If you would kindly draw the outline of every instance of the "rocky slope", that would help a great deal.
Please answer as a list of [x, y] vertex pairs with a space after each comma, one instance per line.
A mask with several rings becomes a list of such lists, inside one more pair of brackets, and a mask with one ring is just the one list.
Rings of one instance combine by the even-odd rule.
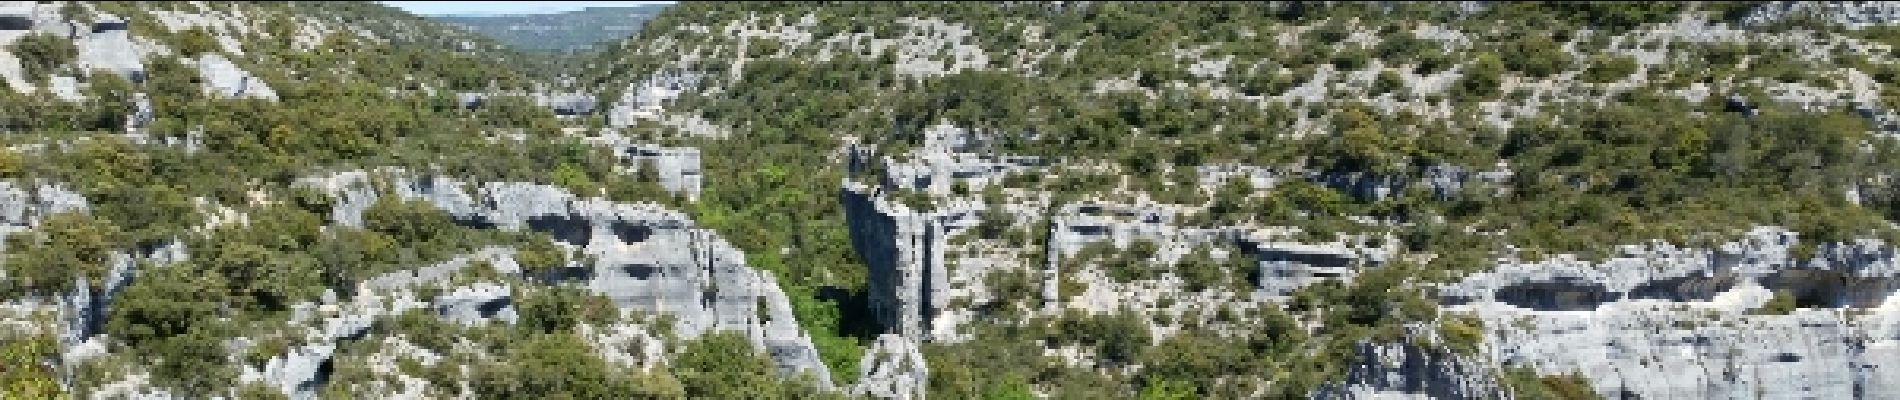
[[2, 107], [36, 116], [0, 118], [8, 150], [0, 153], [0, 333], [9, 365], [0, 387], [92, 397], [1059, 398], [1508, 398], [1639, 397], [1883, 398], [1896, 396], [1898, 186], [1893, 124], [1900, 22], [1887, 3], [1000, 3], [689, 3], [667, 8], [634, 37], [577, 60], [527, 60], [462, 31], [372, 5], [21, 3], [0, 6]]
[[[1017, 337], [984, 334], [1002, 325], [1045, 330], [1036, 340], [1054, 363], [1122, 374], [1123, 395], [1172, 389], [1156, 377], [1182, 360], [1116, 355], [1111, 342], [1065, 325], [1076, 310], [1103, 316], [1131, 312], [1144, 321], [1142, 346], [1225, 337], [1270, 323], [1268, 307], [1292, 311], [1315, 347], [1339, 349], [1310, 395], [1331, 398], [1407, 393], [1439, 397], [1502, 397], [1567, 389], [1515, 378], [1522, 367], [1549, 377], [1582, 376], [1584, 387], [1604, 396], [1675, 397], [1880, 397], [1892, 378], [1885, 376], [1888, 294], [1885, 202], [1865, 199], [1858, 183], [1819, 189], [1853, 201], [1850, 233], [1780, 228], [1787, 218], [1662, 216], [1598, 234], [1588, 217], [1561, 217], [1552, 236], [1534, 222], [1549, 214], [1463, 214], [1459, 207], [1496, 208], [1499, 202], [1563, 208], [1536, 197], [1641, 192], [1634, 171], [1562, 157], [1613, 157], [1610, 149], [1579, 146], [1539, 154], [1540, 140], [1615, 144], [1619, 134], [1672, 137], [1667, 128], [1588, 119], [1563, 110], [1652, 101], [1712, 105], [1670, 109], [1693, 117], [1774, 108], [1791, 113], [1850, 114], [1865, 122], [1825, 128], [1854, 134], [1885, 129], [1888, 4], [1742, 4], [1702, 7], [1549, 7], [1491, 4], [1159, 7], [1086, 2], [928, 7], [687, 5], [655, 21], [593, 77], [609, 93], [624, 93], [607, 113], [626, 127], [649, 121], [685, 133], [803, 128], [785, 118], [837, 107], [859, 111], [825, 116], [848, 172], [837, 188], [856, 252], [867, 265], [867, 309], [882, 331], [938, 346], [927, 357], [933, 373], [956, 367], [958, 349]], [[1367, 274], [1396, 274], [1432, 299], [1435, 316], [1407, 323], [1401, 306], [1375, 312], [1391, 316], [1359, 322], [1315, 301]], [[1238, 380], [1300, 385], [1297, 377], [1199, 375], [1189, 389], [1204, 397], [1286, 395], [1277, 388], [1230, 392]], [[1436, 139], [1471, 148], [1500, 139], [1495, 156], [1431, 154], [1391, 146], [1438, 146]], [[1093, 393], [1061, 378], [1031, 378], [1032, 392], [1050, 395]], [[1807, 79], [1776, 71], [1777, 54], [1786, 54], [1819, 74]], [[1883, 154], [1887, 138], [1854, 136], [1860, 154]], [[1546, 175], [1569, 181], [1578, 194], [1535, 189]], [[1579, 137], [1530, 133], [1582, 119]], [[1842, 182], [1878, 182], [1890, 167], [1871, 166]], [[1739, 49], [1740, 65], [1696, 58]], [[1620, 218], [1648, 215], [1643, 200], [1631, 200]], [[1356, 337], [1342, 332], [1342, 322], [1385, 332]], [[772, 91], [828, 99], [789, 103]], [[1535, 28], [1539, 17], [1567, 21], [1554, 29]], [[933, 392], [956, 393], [952, 382], [932, 381]], [[1490, 218], [1528, 220], [1511, 230]]]
[[[587, 346], [583, 355], [558, 357], [583, 372], [653, 371], [659, 381], [635, 385], [616, 376], [613, 385], [675, 396], [709, 387], [710, 380], [681, 388], [666, 366], [679, 351], [720, 351], [724, 333], [736, 333], [739, 356], [721, 356], [729, 364], [754, 351], [788, 381], [826, 393], [838, 391], [773, 275], [746, 266], [746, 257], [722, 237], [663, 205], [577, 197], [578, 187], [528, 183], [548, 176], [484, 159], [486, 173], [459, 177], [501, 179], [481, 190], [454, 178], [389, 168], [301, 177], [262, 172], [263, 168], [305, 176], [314, 150], [357, 144], [381, 130], [405, 145], [358, 147], [326, 162], [378, 164], [405, 157], [403, 146], [471, 145], [528, 149], [508, 135], [559, 134], [560, 116], [591, 113], [592, 98], [546, 90], [559, 82], [533, 82], [498, 44], [447, 26], [371, 4], [0, 3], [7, 88], [7, 110], [68, 110], [115, 123], [65, 124], [59, 115], [13, 115], [4, 158], [5, 269], [0, 269], [8, 354], [5, 397], [65, 394], [96, 398], [407, 397], [500, 396], [509, 386], [491, 373], [505, 373], [523, 352], [548, 350], [511, 344], [569, 335]], [[630, 139], [597, 138], [549, 143], [534, 151], [558, 149], [587, 169], [578, 178], [689, 200], [700, 191], [698, 153]], [[439, 335], [454, 335], [448, 341], [500, 343], [493, 348], [445, 346]], [[53, 345], [19, 353], [10, 346], [52, 338]], [[177, 167], [161, 173], [132, 164], [154, 162]], [[342, 141], [325, 143], [310, 132], [327, 129]], [[483, 333], [491, 326], [520, 326], [521, 332]], [[468, 144], [445, 136], [496, 136]], [[392, 118], [363, 115], [382, 111], [408, 115]]]

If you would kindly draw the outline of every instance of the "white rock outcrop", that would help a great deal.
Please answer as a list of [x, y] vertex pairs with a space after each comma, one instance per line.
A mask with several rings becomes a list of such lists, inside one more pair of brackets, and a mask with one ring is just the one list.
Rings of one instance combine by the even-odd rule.
[[225, 57], [216, 53], [210, 53], [199, 56], [193, 63], [203, 78], [206, 92], [216, 96], [239, 98], [246, 97], [276, 100], [278, 96], [267, 84], [249, 72], [242, 69]]
[[852, 388], [852, 392], [868, 397], [882, 399], [924, 399], [928, 381], [929, 370], [918, 346], [913, 342], [900, 335], [887, 334], [880, 336], [867, 351], [860, 364], [860, 376], [857, 383]]
[[691, 147], [667, 147], [638, 141], [613, 133], [597, 137], [590, 137], [582, 139], [594, 144], [612, 148], [622, 163], [624, 173], [631, 174], [643, 173], [647, 168], [656, 177], [660, 186], [667, 191], [696, 201], [700, 193], [703, 179], [699, 149]]
[[1425, 398], [1440, 399], [1512, 399], [1510, 390], [1496, 381], [1497, 371], [1479, 356], [1459, 354], [1431, 344], [1435, 336], [1429, 328], [1408, 325], [1407, 340], [1394, 343], [1358, 343], [1354, 349], [1357, 361], [1348, 367], [1344, 379], [1318, 387], [1309, 397], [1316, 399]]
[[[1529, 366], [1545, 374], [1581, 373], [1600, 394], [1611, 397], [1670, 398], [1888, 398], [1900, 396], [1900, 302], [1892, 295], [1900, 289], [1900, 265], [1895, 262], [1893, 248], [1873, 240], [1820, 245], [1811, 257], [1795, 256], [1796, 235], [1778, 228], [1758, 228], [1740, 240], [1711, 249], [1679, 248], [1661, 243], [1645, 246], [1624, 246], [1622, 254], [1594, 264], [1564, 257], [1530, 264], [1506, 260], [1493, 272], [1479, 273], [1441, 289], [1446, 312], [1473, 315], [1484, 320], [1488, 359], [1497, 364]], [[1785, 296], [1799, 308], [1785, 315], [1770, 315], [1759, 312], [1774, 296]]]
[[[754, 344], [772, 356], [786, 374], [812, 374], [822, 386], [829, 387], [831, 377], [793, 315], [789, 300], [770, 273], [746, 267], [744, 255], [714, 231], [696, 227], [687, 215], [652, 204], [629, 204], [581, 198], [556, 187], [521, 183], [488, 183], [476, 188], [445, 178], [414, 177], [398, 171], [383, 173], [394, 196], [428, 201], [468, 225], [506, 229], [526, 229], [548, 233], [560, 244], [581, 251], [592, 264], [577, 261], [562, 269], [556, 279], [584, 281], [587, 288], [606, 296], [621, 308], [674, 315], [678, 332], [689, 338], [714, 330], [742, 331]], [[374, 190], [369, 172], [356, 171], [309, 179], [304, 183], [330, 191], [338, 200], [333, 210], [333, 220], [346, 225], [361, 224], [361, 215], [381, 194]]]

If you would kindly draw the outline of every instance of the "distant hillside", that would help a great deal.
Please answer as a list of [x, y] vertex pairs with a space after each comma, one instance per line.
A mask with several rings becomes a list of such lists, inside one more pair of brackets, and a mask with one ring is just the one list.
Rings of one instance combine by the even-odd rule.
[[668, 5], [650, 5], [635, 7], [605, 7], [555, 14], [505, 15], [445, 15], [431, 17], [486, 35], [523, 50], [550, 51], [581, 50], [598, 43], [617, 40], [632, 35], [648, 20]]

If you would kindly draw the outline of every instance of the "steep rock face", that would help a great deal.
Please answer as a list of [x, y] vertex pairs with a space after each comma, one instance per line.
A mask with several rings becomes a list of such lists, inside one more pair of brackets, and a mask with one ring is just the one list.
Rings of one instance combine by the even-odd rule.
[[[40, 312], [50, 312], [58, 318], [52, 324], [33, 326], [33, 329], [55, 334], [60, 352], [58, 365], [66, 366], [75, 365], [108, 352], [108, 342], [100, 335], [107, 312], [113, 300], [134, 280], [139, 264], [164, 265], [184, 260], [187, 256], [184, 246], [176, 241], [158, 247], [131, 252], [115, 251], [108, 254], [103, 277], [76, 277], [71, 291], [45, 299], [28, 299], [0, 303], [0, 326], [21, 322], [11, 319]], [[9, 181], [0, 181], [0, 261], [4, 260], [6, 236], [33, 229], [47, 216], [70, 212], [84, 213], [90, 211], [90, 203], [85, 197], [60, 185], [44, 184], [30, 185]], [[64, 366], [60, 375], [70, 380], [73, 370]], [[6, 280], [4, 269], [0, 269], [0, 280]]]
[[[974, 132], [942, 123], [926, 130], [924, 146], [905, 161], [880, 156], [869, 147], [850, 145], [844, 150], [847, 169], [857, 174], [878, 168], [877, 183], [870, 185], [846, 179], [839, 195], [847, 220], [854, 249], [867, 266], [867, 297], [874, 319], [888, 331], [912, 340], [922, 341], [953, 337], [956, 320], [940, 320], [951, 297], [950, 273], [945, 257], [947, 239], [977, 225], [983, 210], [1003, 210], [1002, 204], [987, 204], [975, 199], [938, 200], [930, 209], [918, 209], [891, 199], [891, 191], [913, 191], [938, 196], [949, 196], [958, 185], [973, 192], [999, 183], [1006, 174], [1034, 170], [1040, 162], [1033, 158], [998, 156], [966, 152], [981, 141]], [[984, 269], [973, 265], [961, 268], [967, 271]]]
[[915, 343], [900, 335], [887, 334], [880, 336], [867, 352], [860, 364], [861, 376], [852, 391], [865, 396], [883, 399], [923, 399], [928, 382], [929, 370], [921, 353]]
[[[1217, 258], [1244, 257], [1258, 261], [1256, 286], [1272, 296], [1324, 279], [1351, 279], [1357, 269], [1381, 265], [1396, 252], [1395, 241], [1351, 238], [1327, 245], [1307, 245], [1287, 242], [1248, 226], [1201, 228], [1179, 226], [1178, 216], [1193, 212], [1193, 207], [1142, 201], [1126, 204], [1095, 200], [1070, 203], [1050, 211], [1034, 205], [985, 204], [985, 198], [957, 194], [956, 187], [972, 193], [1000, 183], [1010, 173], [1041, 173], [1041, 160], [964, 152], [982, 145], [982, 137], [967, 130], [941, 125], [926, 130], [924, 146], [907, 157], [880, 157], [870, 149], [852, 145], [845, 150], [851, 172], [878, 171], [874, 185], [846, 179], [840, 194], [855, 250], [868, 267], [868, 298], [874, 316], [886, 330], [918, 341], [953, 339], [963, 310], [945, 308], [953, 300], [981, 298], [982, 270], [1019, 269], [1023, 266], [981, 258], [944, 259], [953, 249], [945, 242], [981, 224], [984, 212], [1000, 212], [1017, 222], [1048, 220], [1043, 262], [1032, 275], [1041, 286], [1041, 299], [1047, 311], [1070, 307], [1109, 312], [1128, 304], [1207, 303], [1188, 296], [1167, 296], [1172, 291], [1146, 284], [1118, 284], [1096, 272], [1064, 277], [1062, 261], [1099, 242], [1124, 250], [1138, 240], [1157, 244], [1154, 264], [1171, 265], [1201, 246], [1239, 248], [1241, 254], [1218, 253]], [[1262, 168], [1216, 166], [1197, 171], [1217, 180], [1247, 179], [1269, 186], [1282, 176]], [[929, 195], [934, 205], [921, 210], [896, 199], [905, 196]], [[1081, 293], [1063, 293], [1063, 280], [1081, 281], [1088, 290]], [[1162, 279], [1178, 286], [1179, 276]]]
[[[1156, 204], [1122, 204], [1088, 201], [1066, 205], [1046, 215], [1013, 215], [1018, 220], [1047, 219], [1049, 232], [1042, 264], [1033, 267], [1042, 300], [1050, 311], [1068, 307], [1108, 313], [1128, 304], [1164, 304], [1163, 297], [1173, 296], [1178, 307], [1215, 301], [1162, 288], [1180, 286], [1180, 277], [1166, 277], [1162, 286], [1118, 283], [1094, 271], [1067, 278], [1085, 283], [1085, 292], [1064, 293], [1062, 260], [1075, 256], [1090, 245], [1099, 243], [1125, 250], [1138, 240], [1157, 244], [1152, 264], [1172, 265], [1201, 246], [1237, 249], [1214, 253], [1218, 260], [1239, 257], [1254, 263], [1254, 289], [1269, 298], [1324, 279], [1351, 279], [1358, 269], [1382, 266], [1396, 251], [1396, 240], [1373, 241], [1366, 237], [1345, 237], [1336, 243], [1313, 245], [1281, 241], [1276, 235], [1244, 227], [1190, 228], [1175, 226], [1176, 207]], [[993, 268], [1022, 268], [1016, 264], [990, 265], [981, 258], [958, 258], [953, 269], [945, 258], [952, 251], [945, 241], [979, 225], [985, 204], [959, 200], [946, 202], [931, 211], [918, 211], [890, 199], [884, 190], [847, 181], [840, 196], [855, 249], [868, 268], [868, 296], [874, 316], [886, 330], [918, 341], [952, 339], [961, 320], [959, 310], [948, 307], [955, 299], [980, 296], [980, 289], [958, 288], [957, 282], [980, 282], [971, 276]]]
[[[585, 279], [589, 288], [610, 298], [620, 307], [676, 315], [678, 331], [689, 338], [714, 329], [740, 331], [777, 361], [784, 373], [811, 373], [826, 387], [830, 376], [792, 314], [789, 300], [769, 273], [747, 268], [743, 254], [713, 231], [696, 227], [686, 215], [654, 205], [615, 203], [600, 199], [582, 199], [556, 187], [519, 183], [488, 183], [472, 191], [462, 183], [442, 178], [414, 178], [400, 172], [385, 173], [392, 193], [402, 198], [427, 200], [467, 224], [508, 229], [530, 229], [551, 234], [559, 244], [576, 248], [594, 260], [593, 265], [571, 264], [561, 272], [566, 279]], [[310, 179], [306, 183], [329, 190], [338, 198], [332, 217], [341, 224], [360, 224], [363, 211], [378, 197], [369, 173], [357, 171]]]
[[[1506, 262], [1493, 272], [1477, 274], [1443, 289], [1448, 312], [1473, 314], [1485, 320], [1488, 358], [1495, 363], [1531, 366], [1546, 374], [1581, 372], [1600, 394], [1613, 397], [1672, 398], [1745, 397], [1788, 398], [1884, 398], [1900, 395], [1900, 306], [1891, 295], [1900, 288], [1900, 276], [1891, 247], [1875, 242], [1824, 245], [1808, 260], [1792, 256], [1795, 234], [1776, 228], [1759, 228], [1740, 240], [1712, 249], [1684, 249], [1662, 244], [1646, 247], [1625, 247], [1625, 254], [1596, 264], [1561, 259], [1532, 264]], [[1761, 309], [1778, 293], [1799, 308], [1785, 315], [1763, 315]]]
[[913, 213], [906, 207], [885, 201], [867, 188], [849, 184], [840, 195], [849, 223], [852, 242], [859, 256], [867, 264], [867, 298], [873, 315], [880, 325], [905, 337], [922, 338], [930, 332], [934, 317], [945, 303], [945, 274], [942, 255], [944, 235], [942, 226], [931, 213]]
[[1479, 357], [1457, 354], [1421, 341], [1431, 336], [1430, 331], [1413, 325], [1407, 338], [1420, 339], [1392, 343], [1360, 343], [1355, 347], [1356, 363], [1349, 366], [1343, 381], [1321, 386], [1312, 393], [1311, 397], [1317, 399], [1341, 399], [1384, 398], [1422, 395], [1426, 397], [1438, 399], [1511, 399], [1510, 392], [1495, 379], [1496, 373]]

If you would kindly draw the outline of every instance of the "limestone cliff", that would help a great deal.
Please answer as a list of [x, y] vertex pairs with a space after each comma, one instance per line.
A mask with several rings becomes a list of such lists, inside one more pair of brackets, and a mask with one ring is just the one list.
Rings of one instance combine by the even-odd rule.
[[[1892, 247], [1874, 241], [1822, 244], [1812, 257], [1800, 257], [1790, 250], [1799, 244], [1796, 235], [1781, 229], [1759, 228], [1740, 240], [1712, 249], [1679, 248], [1665, 244], [1625, 247], [1623, 255], [1594, 263], [1560, 259], [1534, 263], [1504, 262], [1494, 272], [1477, 274], [1442, 290], [1451, 300], [1445, 312], [1477, 315], [1485, 321], [1487, 356], [1492, 363], [1531, 366], [1550, 374], [1581, 372], [1601, 394], [1617, 397], [1670, 398], [1747, 397], [1782, 398], [1882, 398], [1896, 396], [1900, 366], [1900, 306], [1892, 295], [1900, 286]], [[1791, 297], [1796, 309], [1785, 315], [1763, 314], [1764, 306], [1776, 295]]]
[[[714, 329], [740, 331], [776, 360], [784, 372], [812, 374], [829, 387], [830, 375], [792, 314], [789, 302], [770, 273], [748, 268], [743, 254], [712, 231], [696, 227], [686, 215], [651, 204], [626, 204], [578, 197], [559, 188], [521, 183], [486, 183], [477, 188], [447, 178], [415, 176], [397, 171], [380, 174], [389, 180], [390, 195], [428, 201], [467, 224], [508, 229], [529, 229], [549, 233], [559, 242], [590, 257], [592, 264], [576, 262], [565, 268], [564, 277], [585, 281], [587, 287], [610, 298], [622, 308], [671, 314], [677, 317], [677, 331], [690, 338]], [[333, 218], [341, 224], [360, 224], [362, 212], [382, 194], [371, 185], [371, 172], [356, 171], [309, 179], [309, 183], [336, 195]]]

